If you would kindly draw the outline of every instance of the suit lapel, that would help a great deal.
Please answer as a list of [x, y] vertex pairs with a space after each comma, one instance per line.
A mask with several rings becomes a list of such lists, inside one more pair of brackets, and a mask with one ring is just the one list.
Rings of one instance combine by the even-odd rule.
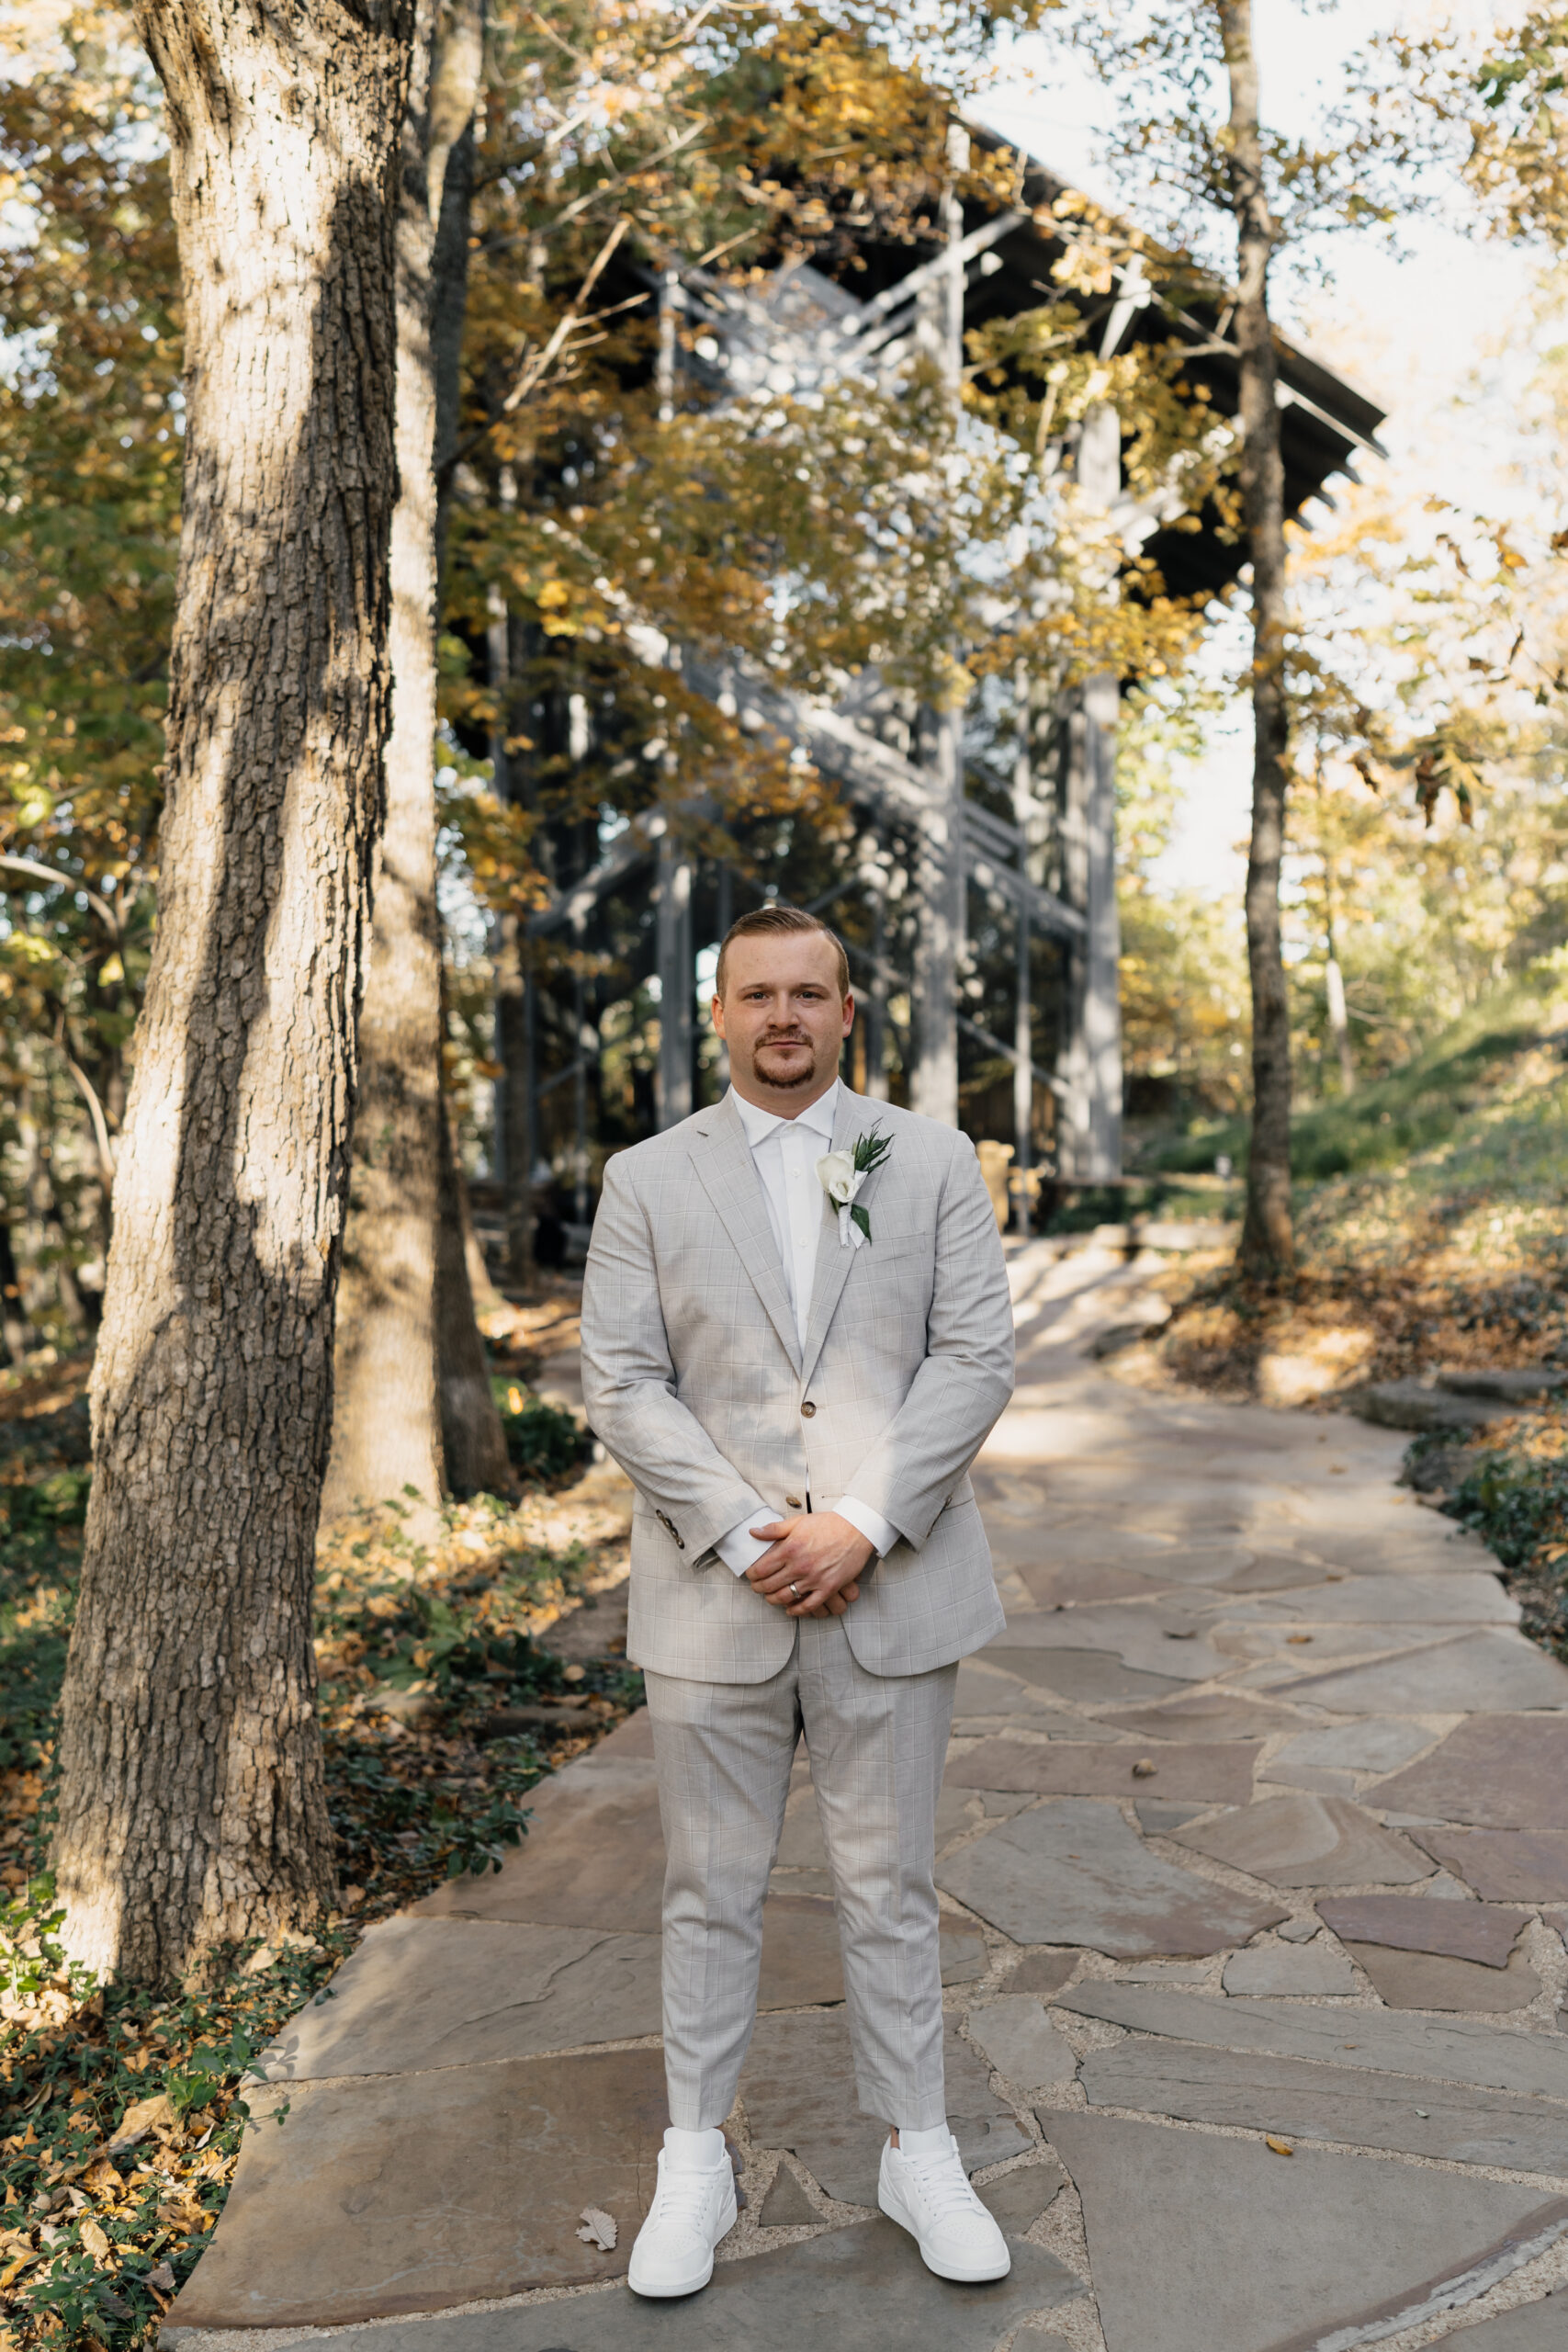
[[728, 1095], [694, 1133], [689, 1150], [693, 1165], [738, 1253], [745, 1270], [797, 1374], [800, 1368], [800, 1351], [794, 1315], [787, 1296], [766, 1203], [741, 1122]]
[[[802, 1366], [803, 1385], [809, 1382], [857, 1252], [853, 1245], [840, 1244], [837, 1213], [825, 1213], [816, 1261], [811, 1304]], [[831, 1149], [848, 1149], [875, 1124], [876, 1106], [841, 1085], [833, 1130]]]

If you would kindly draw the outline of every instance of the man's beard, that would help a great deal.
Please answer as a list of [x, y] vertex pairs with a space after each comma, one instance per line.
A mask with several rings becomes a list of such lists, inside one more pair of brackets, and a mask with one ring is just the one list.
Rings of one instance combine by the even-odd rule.
[[[760, 1084], [780, 1091], [792, 1091], [813, 1080], [816, 1075], [816, 1060], [806, 1039], [768, 1040], [766, 1046], [758, 1047], [753, 1057], [753, 1075]], [[762, 1067], [760, 1057], [762, 1052], [775, 1050], [784, 1046], [797, 1046], [806, 1048], [809, 1057], [804, 1069], [789, 1075], [773, 1075]]]

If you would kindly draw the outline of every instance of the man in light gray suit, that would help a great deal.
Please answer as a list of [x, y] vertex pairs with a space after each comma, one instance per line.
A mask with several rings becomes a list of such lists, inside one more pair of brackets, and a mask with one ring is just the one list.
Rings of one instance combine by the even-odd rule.
[[882, 2158], [878, 2201], [943, 2278], [987, 2280], [1008, 2271], [1007, 2243], [969, 2184], [944, 2115], [934, 1825], [959, 1659], [995, 1637], [1004, 1623], [968, 1467], [1012, 1391], [1013, 1322], [995, 1216], [969, 1140], [934, 1122], [855, 1096], [836, 1075], [854, 1014], [842, 944], [816, 917], [774, 905], [740, 918], [721, 950], [713, 1017], [730, 1051], [731, 1090], [722, 1102], [610, 1162], [589, 1253], [582, 1309], [583, 1387], [592, 1429], [635, 1483], [628, 1658], [644, 1668], [668, 1857], [663, 1929], [664, 2041], [671, 2116], [654, 2203], [633, 2248], [628, 2282], [641, 2295], [677, 2296], [705, 2285], [737, 2209], [723, 2132], [755, 2019], [763, 1909], [798, 1740], [804, 1736], [834, 1884], [860, 2106], [893, 2127]]

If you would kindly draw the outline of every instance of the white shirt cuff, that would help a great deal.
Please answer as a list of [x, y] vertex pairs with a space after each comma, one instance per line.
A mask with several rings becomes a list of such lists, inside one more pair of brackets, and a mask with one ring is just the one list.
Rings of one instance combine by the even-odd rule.
[[881, 1514], [852, 1495], [841, 1498], [835, 1507], [840, 1516], [843, 1517], [870, 1541], [877, 1556], [883, 1556], [891, 1550], [899, 1539], [897, 1532]]
[[769, 1541], [754, 1537], [750, 1531], [753, 1523], [769, 1523], [777, 1516], [767, 1504], [760, 1502], [756, 1509], [716, 1543], [714, 1547], [722, 1561], [739, 1578], [772, 1547]]

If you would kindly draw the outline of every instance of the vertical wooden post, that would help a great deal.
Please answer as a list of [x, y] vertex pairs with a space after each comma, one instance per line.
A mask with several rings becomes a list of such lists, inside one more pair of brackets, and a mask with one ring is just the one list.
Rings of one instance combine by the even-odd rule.
[[886, 900], [880, 866], [881, 838], [877, 834], [875, 842], [879, 868], [873, 900], [873, 972], [863, 1008], [865, 1030], [866, 1094], [870, 1100], [886, 1101], [889, 1098], [886, 1065], [884, 964], [886, 954]]
[[[1064, 894], [1085, 916], [1088, 932], [1073, 951], [1063, 1076], [1070, 1091], [1063, 1107], [1059, 1171], [1067, 1180], [1091, 1183], [1116, 1181], [1122, 1172], [1122, 1070], [1119, 993], [1120, 940], [1115, 867], [1115, 742], [1120, 688], [1113, 675], [1101, 674], [1088, 680], [1074, 697], [1068, 718], [1063, 813]], [[1114, 408], [1100, 402], [1083, 420], [1077, 462], [1078, 480], [1089, 496], [1109, 508], [1120, 488], [1120, 427]]]
[[[909, 1091], [912, 1109], [949, 1125], [957, 1125], [959, 1103], [957, 987], [965, 929], [966, 881], [964, 829], [963, 707], [959, 705], [928, 714], [922, 763], [931, 771], [931, 797], [921, 818], [917, 846], [918, 913], [912, 970], [914, 1061]], [[941, 203], [947, 241], [947, 264], [940, 286], [940, 352], [948, 385], [951, 433], [956, 438], [962, 410], [963, 332], [965, 272], [962, 256], [963, 212], [954, 180], [949, 180]], [[955, 123], [949, 131], [949, 164], [955, 174], [968, 165], [968, 135]]]
[[674, 389], [677, 313], [682, 302], [677, 271], [668, 267], [660, 276], [658, 309], [658, 342], [656, 360], [656, 389], [660, 424], [671, 422], [674, 414]]
[[[733, 921], [733, 872], [727, 862], [719, 862], [716, 877], [716, 933], [720, 948]], [[727, 1043], [721, 1037], [717, 1042], [717, 1053], [715, 1064], [716, 1081], [721, 1090], [729, 1086], [729, 1061]]]
[[691, 1115], [693, 1107], [693, 1008], [694, 979], [692, 924], [692, 864], [680, 851], [667, 827], [659, 839], [656, 888], [656, 953], [660, 989], [660, 1038], [659, 1062], [658, 1124], [662, 1132]]

